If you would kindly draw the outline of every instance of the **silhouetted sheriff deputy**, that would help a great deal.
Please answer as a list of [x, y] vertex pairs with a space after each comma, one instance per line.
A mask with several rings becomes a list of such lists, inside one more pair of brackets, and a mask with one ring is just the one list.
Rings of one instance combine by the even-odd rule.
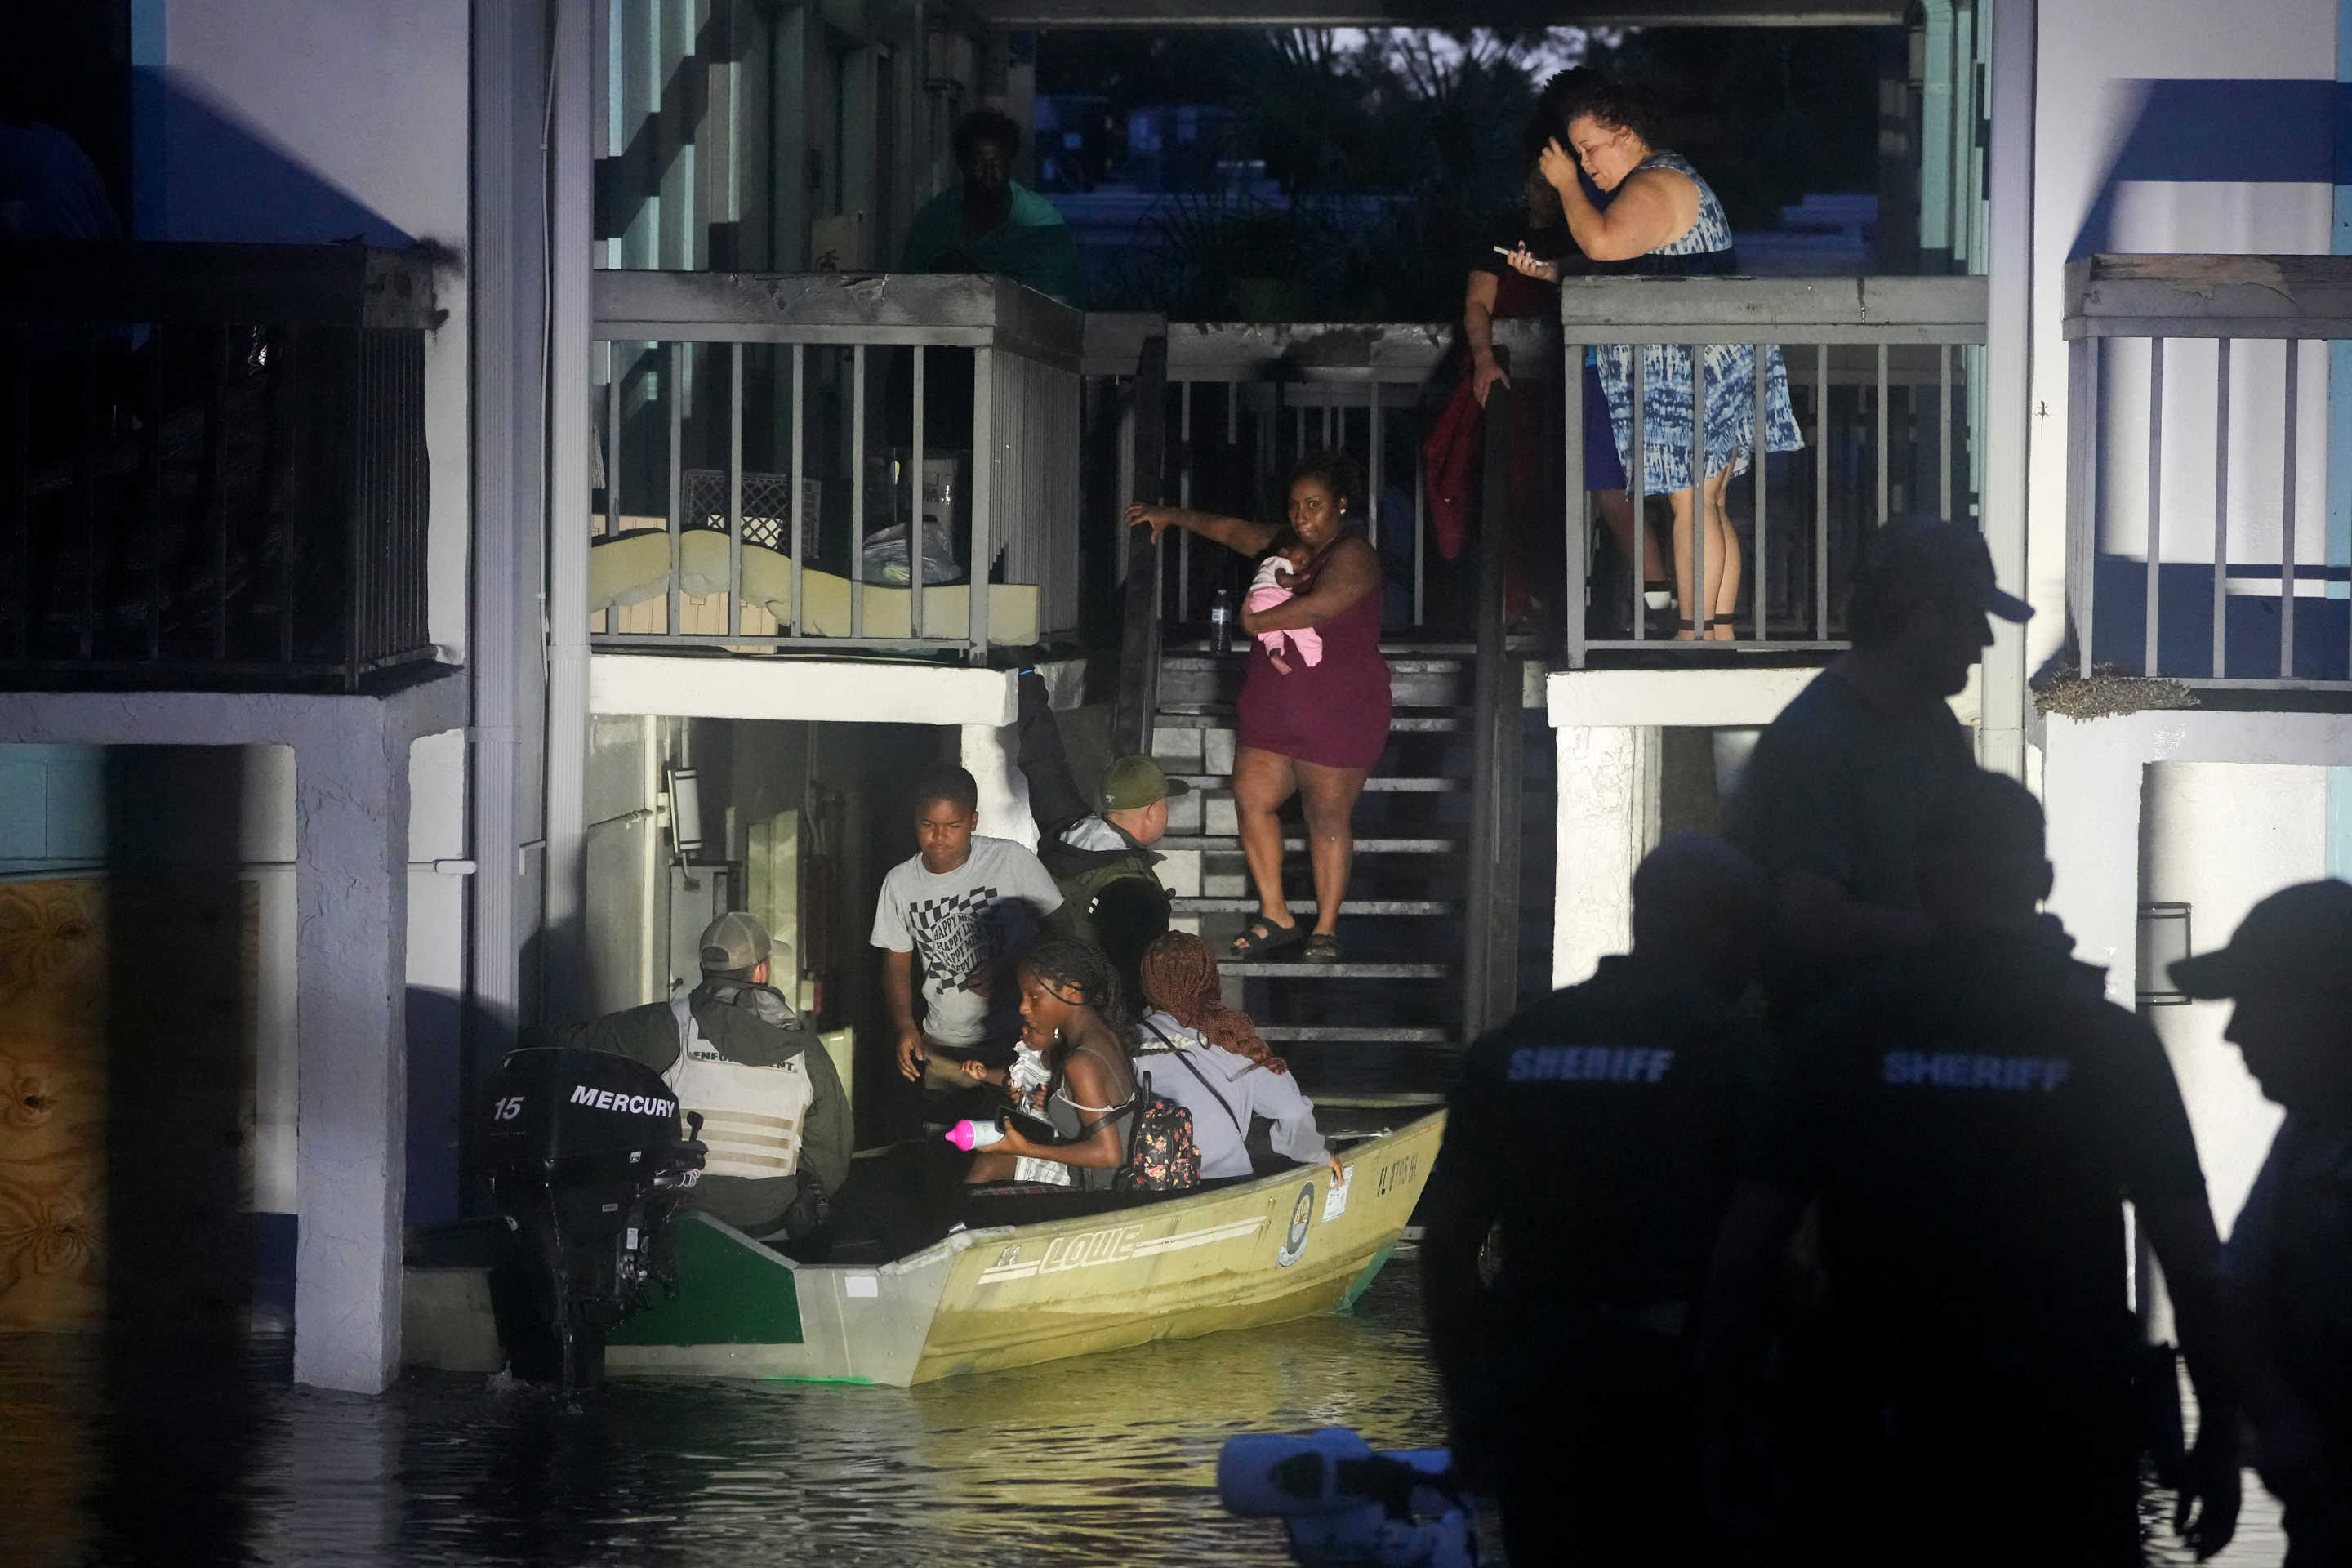
[[1779, 920], [1763, 971], [1778, 1020], [1785, 1022], [1850, 977], [1853, 964], [1893, 954], [1927, 939], [1928, 926], [1921, 911], [1916, 847], [1920, 816], [1941, 784], [1975, 768], [1969, 735], [1948, 707], [1992, 637], [1989, 616], [2022, 623], [2032, 607], [1998, 588], [1988, 550], [1976, 529], [1936, 518], [1892, 521], [1874, 533], [1854, 577], [1846, 614], [1853, 647], [1806, 686], [1763, 732], [1726, 812], [1725, 832], [1772, 876]]
[[[1502, 1502], [1510, 1562], [1637, 1562], [1696, 1547], [1700, 1507], [1684, 1335], [1732, 1182], [1741, 1118], [1761, 1073], [1759, 1027], [1738, 1008], [1763, 936], [1767, 893], [1761, 872], [1726, 842], [1696, 835], [1669, 838], [1643, 861], [1633, 879], [1633, 952], [1603, 959], [1592, 978], [1534, 1004], [1471, 1047], [1423, 1201], [1423, 1272], [1432, 1346], [1446, 1387], [1457, 1461], [1491, 1481]], [[1480, 1256], [1493, 1226], [1500, 1262], [1490, 1284], [1482, 1284]]]
[[853, 1139], [848, 1101], [820, 1039], [771, 984], [772, 942], [763, 926], [748, 913], [730, 912], [714, 921], [699, 940], [702, 983], [688, 994], [555, 1030], [558, 1043], [628, 1056], [661, 1074], [678, 1097], [681, 1114], [698, 1111], [704, 1119], [700, 1137], [709, 1148], [704, 1174], [689, 1195], [693, 1205], [763, 1241], [798, 1240], [823, 1227], [827, 1194], [837, 1191], [848, 1173]]
[[[2218, 1244], [2187, 1116], [2164, 1052], [2147, 1025], [2103, 998], [2103, 972], [2071, 959], [2072, 939], [2035, 910], [2051, 887], [2040, 805], [2013, 780], [1971, 772], [1923, 813], [1918, 865], [1921, 900], [1935, 930], [1927, 942], [1813, 1011], [1798, 1031], [1759, 1120], [1759, 1138], [1718, 1247], [1699, 1351], [1714, 1387], [1725, 1390], [1755, 1349], [1768, 1284], [1808, 1197], [1817, 1195], [1829, 1305], [1803, 1336], [1800, 1376], [1810, 1417], [1785, 1446], [1798, 1485], [1790, 1539], [1825, 1562], [1862, 1550], [1910, 1563], [2137, 1563], [2137, 1432], [2128, 1378], [2138, 1336], [2129, 1311], [2122, 1203], [2127, 1196], [2162, 1266], [2203, 1416], [2175, 1523], [2203, 1556], [2229, 1541], [2239, 1504], [2233, 1361], [2218, 1279]], [[1954, 1502], [1965, 1500], [1998, 1538], [1956, 1527]]]
[[2237, 1044], [2262, 1091], [2288, 1112], [2233, 1230], [2226, 1258], [2259, 1352], [2248, 1392], [2263, 1480], [2284, 1503], [2290, 1568], [2352, 1563], [2352, 884], [2331, 879], [2288, 888], [2257, 903], [2224, 949], [2175, 963], [2169, 973], [2189, 996], [2236, 1001], [2225, 1037]]

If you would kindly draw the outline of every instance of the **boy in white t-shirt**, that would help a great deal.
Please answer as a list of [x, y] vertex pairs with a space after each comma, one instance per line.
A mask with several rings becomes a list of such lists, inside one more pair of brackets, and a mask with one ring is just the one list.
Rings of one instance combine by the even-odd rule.
[[[950, 767], [924, 777], [914, 793], [919, 854], [891, 868], [883, 880], [870, 941], [885, 951], [885, 990], [897, 1036], [897, 1064], [903, 1076], [933, 1090], [961, 1091], [971, 1085], [960, 1064], [1017, 1032], [1017, 1003], [1008, 968], [1064, 900], [1052, 879], [1032, 851], [1011, 840], [977, 836], [977, 784], [967, 770]], [[916, 1021], [914, 970], [919, 960], [924, 1017]]]

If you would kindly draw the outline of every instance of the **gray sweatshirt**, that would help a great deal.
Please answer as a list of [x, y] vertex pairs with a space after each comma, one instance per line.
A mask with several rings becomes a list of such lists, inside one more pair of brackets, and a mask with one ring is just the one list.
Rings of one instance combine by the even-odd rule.
[[1244, 1142], [1254, 1115], [1271, 1120], [1271, 1145], [1277, 1154], [1302, 1164], [1320, 1164], [1329, 1156], [1327, 1145], [1316, 1124], [1312, 1105], [1291, 1075], [1275, 1073], [1246, 1058], [1214, 1046], [1166, 1013], [1154, 1011], [1145, 1018], [1133, 1062], [1139, 1081], [1190, 1110], [1204, 1181], [1252, 1174]]

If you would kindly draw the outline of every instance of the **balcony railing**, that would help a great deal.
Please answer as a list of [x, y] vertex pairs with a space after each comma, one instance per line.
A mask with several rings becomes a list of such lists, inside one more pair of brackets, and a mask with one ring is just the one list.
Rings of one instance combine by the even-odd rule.
[[[1191, 508], [1248, 517], [1279, 517], [1278, 479], [1301, 457], [1316, 449], [1347, 453], [1366, 475], [1363, 530], [1384, 563], [1386, 624], [1425, 629], [1435, 609], [1466, 637], [1471, 623], [1467, 574], [1452, 566], [1463, 542], [1433, 534], [1422, 447], [1453, 385], [1439, 371], [1457, 357], [1453, 326], [1429, 323], [1167, 323], [1156, 317], [1089, 317], [1088, 374], [1133, 376], [1150, 336], [1165, 332], [1163, 390], [1155, 401], [1165, 437], [1158, 472], [1129, 487], [1130, 493]], [[1222, 548], [1197, 552], [1189, 532], [1162, 537], [1161, 614], [1172, 625], [1203, 624], [1217, 586], [1239, 587], [1245, 575]], [[1520, 380], [1542, 382], [1556, 374], [1558, 334], [1548, 321], [1506, 320], [1494, 322], [1493, 340]]]
[[[1580, 614], [1568, 616], [1570, 666], [1582, 668], [1595, 654], [1731, 648], [1816, 656], [1843, 646], [1843, 602], [1851, 568], [1871, 531], [1894, 517], [1929, 511], [1967, 521], [1976, 518], [1978, 488], [1969, 410], [1987, 321], [1983, 278], [1871, 278], [1831, 279], [1571, 279], [1561, 285], [1567, 432], [1581, 431], [1588, 387], [1580, 370], [1588, 348], [1621, 344], [1697, 348], [1716, 344], [1780, 347], [1804, 449], [1754, 461], [1727, 489], [1727, 519], [1742, 537], [1744, 603], [1728, 617], [1739, 633], [1731, 642], [1671, 643], [1651, 635], [1642, 604], [1639, 563], [1621, 563], [1607, 584], [1592, 575], [1599, 534], [1586, 500], [1582, 442], [1572, 434], [1565, 442], [1570, 536], [1568, 602], [1624, 629], [1593, 637]], [[1643, 354], [1634, 353], [1629, 399], [1633, 451], [1651, 449], [1658, 438], [1644, 427]], [[1703, 531], [1692, 552], [1693, 598], [1702, 606], [1712, 599]], [[1634, 516], [1645, 519], [1642, 462], [1626, 462]], [[1759, 373], [1749, 429], [1762, 427], [1766, 383]], [[1693, 385], [1695, 435], [1705, 427], [1706, 388]], [[1665, 569], [1675, 570], [1675, 542], [1657, 530]], [[1689, 468], [1703, 472], [1702, 453], [1694, 438]], [[1688, 605], [1681, 611], [1705, 629], [1707, 616]]]
[[600, 425], [593, 516], [570, 524], [591, 531], [591, 643], [601, 647], [939, 651], [984, 662], [992, 647], [1051, 642], [1077, 627], [1081, 315], [1002, 279], [964, 276], [750, 275], [612, 270], [594, 274], [593, 401]]
[[2352, 682], [2352, 502], [2341, 493], [2352, 481], [2352, 256], [2096, 256], [2069, 264], [2064, 334], [2069, 341], [2068, 599], [2074, 668], [2168, 679], [2196, 686], [2341, 688]]
[[6, 484], [0, 546], [0, 675], [20, 685], [357, 686], [372, 672], [432, 656], [426, 627], [427, 471], [424, 402], [424, 335], [438, 322], [427, 259], [363, 247], [171, 244], [56, 245], [0, 249], [0, 455]]

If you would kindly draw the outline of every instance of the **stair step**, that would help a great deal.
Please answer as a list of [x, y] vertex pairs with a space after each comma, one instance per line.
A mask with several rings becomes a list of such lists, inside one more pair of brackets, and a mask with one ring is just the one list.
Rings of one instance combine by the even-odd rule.
[[[1355, 838], [1353, 848], [1357, 854], [1451, 854], [1462, 852], [1465, 842], [1458, 837], [1362, 837]], [[1174, 850], [1196, 850], [1209, 852], [1237, 852], [1241, 847], [1237, 836], [1188, 836], [1168, 835], [1157, 842], [1154, 847], [1163, 852]], [[1284, 848], [1292, 851], [1302, 850], [1307, 847], [1304, 836], [1285, 836]]]
[[[1388, 916], [1439, 916], [1458, 913], [1462, 906], [1458, 900], [1349, 900], [1340, 905], [1341, 915]], [[1254, 913], [1260, 909], [1257, 900], [1247, 898], [1192, 897], [1181, 896], [1172, 899], [1172, 907], [1177, 913]]]
[[[1174, 730], [1193, 729], [1227, 729], [1235, 727], [1238, 716], [1228, 707], [1185, 710], [1160, 709], [1151, 721], [1155, 728]], [[1391, 732], [1449, 732], [1463, 730], [1468, 722], [1465, 715], [1447, 714], [1428, 716], [1398, 714], [1392, 716], [1389, 726]]]
[[[1367, 780], [1363, 787], [1365, 793], [1460, 793], [1471, 788], [1471, 780], [1457, 778], [1432, 777], [1375, 777]], [[1231, 774], [1169, 774], [1172, 778], [1180, 778], [1196, 791], [1227, 791], [1233, 786]]]
[[1220, 973], [1231, 976], [1301, 979], [1340, 978], [1442, 979], [1453, 973], [1451, 965], [1436, 963], [1328, 962], [1308, 962], [1289, 957], [1264, 961], [1219, 959]]
[[1257, 1025], [1256, 1031], [1261, 1039], [1269, 1043], [1339, 1043], [1448, 1045], [1454, 1039], [1452, 1030], [1429, 1027], [1370, 1026], [1356, 1026]]

